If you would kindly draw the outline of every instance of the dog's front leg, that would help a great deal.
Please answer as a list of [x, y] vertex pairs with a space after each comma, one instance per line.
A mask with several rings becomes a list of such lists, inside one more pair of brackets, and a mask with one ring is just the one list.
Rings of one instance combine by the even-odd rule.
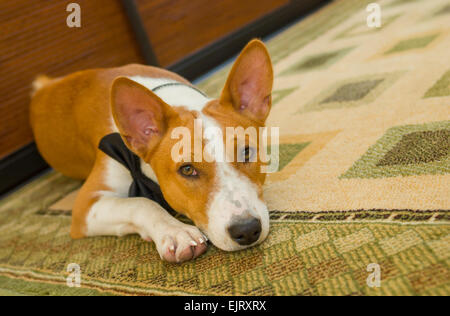
[[[74, 205], [72, 215], [71, 237], [76, 239], [91, 236], [100, 236], [105, 235], [120, 236], [137, 233], [141, 235], [147, 241], [153, 240], [162, 259], [171, 262], [180, 262], [192, 259], [200, 255], [206, 251], [207, 247], [206, 239], [197, 227], [180, 222], [154, 201], [144, 198], [133, 198], [125, 197], [127, 189], [131, 183], [131, 177], [127, 176], [127, 171], [118, 163], [111, 160], [102, 153], [98, 151], [96, 162], [89, 176], [81, 188]], [[114, 179], [118, 178], [123, 187], [121, 191], [118, 186], [108, 182], [108, 174], [114, 174]]]
[[127, 198], [108, 196], [102, 196], [98, 201], [93, 204], [86, 219], [86, 236], [110, 235], [121, 236], [128, 234], [139, 233], [143, 239], [148, 241], [153, 240], [162, 259], [171, 262], [181, 262], [192, 259], [200, 255], [206, 251], [206, 239], [197, 227], [185, 224], [179, 221], [172, 216], [158, 204], [146, 198]]

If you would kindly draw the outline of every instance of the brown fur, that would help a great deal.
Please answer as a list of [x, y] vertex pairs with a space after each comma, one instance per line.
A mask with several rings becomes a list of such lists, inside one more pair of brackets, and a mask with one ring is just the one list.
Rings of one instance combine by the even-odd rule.
[[139, 75], [157, 78], [164, 77], [188, 83], [185, 79], [171, 72], [158, 68], [131, 64], [119, 68], [87, 70], [78, 72], [52, 82], [36, 92], [31, 104], [30, 112], [31, 124], [38, 148], [45, 159], [53, 168], [70, 177], [81, 179], [86, 179], [93, 167], [95, 160], [98, 143], [102, 137], [112, 131], [111, 126], [112, 122], [107, 119], [111, 117], [110, 92], [112, 82], [118, 77]]
[[[173, 73], [159, 68], [136, 65], [128, 65], [119, 68], [87, 70], [74, 73], [63, 78], [53, 79], [39, 76], [35, 85], [37, 89], [34, 94], [30, 110], [31, 124], [39, 151], [51, 166], [67, 176], [86, 180], [76, 199], [73, 211], [71, 234], [72, 238], [80, 238], [85, 236], [86, 217], [91, 207], [99, 198], [96, 192], [102, 190], [110, 190], [105, 183], [105, 163], [108, 157], [97, 149], [100, 139], [112, 131], [113, 118], [127, 146], [153, 167], [164, 195], [173, 208], [191, 218], [200, 228], [208, 223], [206, 211], [208, 197], [215, 186], [215, 164], [205, 162], [191, 164], [203, 173], [196, 181], [188, 181], [180, 176], [177, 171], [181, 164], [168, 159], [173, 146], [177, 141], [169, 136], [172, 129], [178, 126], [187, 126], [193, 135], [195, 113], [180, 107], [174, 107], [157, 117], [150, 115], [155, 124], [152, 133], [158, 133], [157, 143], [146, 143], [147, 138], [136, 139], [135, 127], [127, 125], [126, 108], [113, 104], [118, 92], [124, 101], [137, 95], [136, 91], [143, 88], [136, 84], [119, 77], [142, 76], [156, 78], [170, 78], [188, 84], [187, 80]], [[224, 129], [225, 137], [225, 126], [259, 127], [263, 125], [270, 108], [272, 81], [273, 74], [268, 53], [261, 42], [253, 41], [244, 50], [232, 70], [220, 100], [211, 101], [203, 111], [216, 119]], [[244, 165], [235, 163], [235, 167], [258, 185], [261, 198], [265, 175], [258, 172], [261, 162]], [[140, 94], [144, 112], [151, 106], [165, 106], [163, 101], [147, 90]], [[259, 87], [249, 86], [246, 84], [255, 79], [255, 67], [262, 67], [263, 75], [256, 74]], [[117, 80], [111, 95], [111, 86]], [[250, 99], [247, 92], [252, 92]]]
[[87, 179], [77, 197], [73, 211], [71, 237], [76, 238], [84, 237], [85, 218], [90, 208], [98, 199], [94, 192], [100, 190], [108, 190], [104, 183], [104, 154], [97, 149], [100, 138], [112, 132], [110, 96], [111, 83], [118, 77], [138, 75], [159, 78], [170, 78], [186, 83], [190, 82], [175, 74], [158, 68], [131, 64], [118, 68], [81, 71], [56, 80], [46, 79], [44, 83], [41, 76], [38, 80], [45, 85], [35, 93], [30, 108], [30, 119], [37, 146], [40, 152], [45, 159], [53, 168], [67, 176], [79, 179]]

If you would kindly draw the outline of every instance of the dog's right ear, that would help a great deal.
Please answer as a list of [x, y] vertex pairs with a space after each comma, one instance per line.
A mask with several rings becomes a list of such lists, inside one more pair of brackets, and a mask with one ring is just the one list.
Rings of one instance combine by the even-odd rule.
[[119, 77], [113, 82], [111, 92], [111, 99], [112, 113], [114, 120], [125, 143], [133, 152], [144, 159], [159, 142], [167, 130], [168, 120], [175, 113], [168, 104], [167, 104], [151, 91], [138, 83], [126, 77]]

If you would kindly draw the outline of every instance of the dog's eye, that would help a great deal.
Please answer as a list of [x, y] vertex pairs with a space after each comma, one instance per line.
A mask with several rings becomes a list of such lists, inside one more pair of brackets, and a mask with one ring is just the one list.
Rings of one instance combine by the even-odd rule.
[[185, 165], [181, 167], [180, 167], [179, 171], [183, 176], [190, 177], [194, 177], [198, 175], [198, 173], [196, 169], [191, 165]]
[[246, 163], [250, 162], [253, 157], [254, 151], [254, 149], [247, 146], [242, 152], [243, 162], [247, 162]]

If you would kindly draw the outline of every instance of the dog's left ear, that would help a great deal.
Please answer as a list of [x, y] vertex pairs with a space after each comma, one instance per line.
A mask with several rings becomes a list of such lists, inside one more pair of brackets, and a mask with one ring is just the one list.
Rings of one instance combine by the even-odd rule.
[[271, 96], [273, 81], [273, 72], [271, 60], [268, 52], [264, 44], [259, 40], [251, 40], [243, 50], [235, 62], [229, 75], [224, 88], [222, 92], [220, 100], [222, 104], [232, 104], [235, 110], [263, 125], [270, 111], [271, 105]]

